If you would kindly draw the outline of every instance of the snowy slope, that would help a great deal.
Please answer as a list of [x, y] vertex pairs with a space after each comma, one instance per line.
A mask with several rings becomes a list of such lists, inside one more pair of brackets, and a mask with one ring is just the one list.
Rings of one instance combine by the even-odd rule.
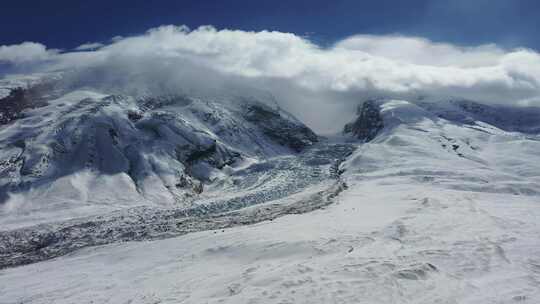
[[93, 215], [143, 205], [182, 208], [188, 208], [208, 183], [225, 175], [224, 168], [251, 162], [259, 162], [273, 156], [295, 154], [319, 140], [312, 131], [296, 120], [256, 100], [246, 99], [232, 99], [216, 100], [177, 95], [143, 96], [110, 95], [94, 90], [66, 91], [55, 86], [44, 93], [34, 88], [18, 90], [0, 101], [4, 114], [9, 113], [0, 128], [0, 224], [4, 229]]
[[[540, 148], [539, 133], [526, 133], [506, 131], [495, 125], [471, 118], [468, 123], [447, 119], [461, 109], [452, 103], [425, 104], [417, 105], [405, 101], [392, 100], [381, 101], [380, 112], [385, 126], [371, 144], [362, 146], [348, 162], [347, 168], [351, 172], [362, 173], [363, 178], [391, 175], [404, 176], [429, 181], [437, 185], [452, 189], [523, 195], [540, 195], [539, 181], [540, 165], [536, 151]], [[500, 112], [505, 120], [500, 119], [500, 126], [506, 128], [510, 122], [514, 122], [512, 129], [519, 128], [536, 129], [540, 123], [540, 109], [524, 109], [520, 111], [508, 112]], [[379, 163], [380, 158], [385, 160], [385, 169], [381, 171]], [[490, 113], [485, 119], [494, 118]]]
[[[540, 299], [540, 208], [540, 166], [538, 120], [539, 109], [514, 109], [507, 111], [462, 101], [418, 102], [382, 99], [367, 104], [373, 109], [364, 112], [373, 123], [360, 122], [349, 127], [345, 141], [360, 137], [355, 143], [356, 150], [338, 169], [349, 188], [334, 199], [335, 203], [315, 211], [284, 216], [247, 226], [222, 226], [217, 230], [203, 231], [165, 240], [120, 243], [88, 248], [52, 260], [0, 271], [0, 302], [5, 303], [364, 303], [538, 303]], [[292, 204], [296, 201], [312, 201], [313, 188], [306, 188], [303, 192], [280, 199], [279, 204]], [[248, 214], [250, 218], [264, 217], [264, 206]]]

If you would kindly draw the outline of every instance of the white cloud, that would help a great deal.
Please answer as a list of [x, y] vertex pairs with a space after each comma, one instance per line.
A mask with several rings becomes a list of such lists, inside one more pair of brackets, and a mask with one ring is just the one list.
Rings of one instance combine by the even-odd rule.
[[120, 40], [124, 39], [124, 37], [120, 35], [118, 35], [113, 37], [109, 40], [112, 42], [116, 42]]
[[444, 43], [435, 43], [423, 38], [391, 35], [387, 36], [361, 35], [355, 35], [337, 43], [335, 47], [340, 49], [361, 51], [369, 54], [403, 62], [420, 65], [442, 66], [469, 67], [476, 67], [496, 65], [506, 52], [493, 44], [484, 45], [473, 47], [462, 47]]
[[[435, 43], [419, 37], [358, 35], [343, 40], [328, 48], [323, 48], [302, 37], [288, 33], [262, 31], [218, 30], [208, 25], [192, 31], [184, 26], [161, 26], [142, 35], [124, 38], [116, 37], [111, 43], [93, 51], [65, 53], [55, 56], [55, 60], [47, 65], [50, 69], [78, 67], [80, 71], [92, 71], [79, 75], [78, 80], [92, 77], [92, 85], [113, 86], [142, 91], [155, 90], [207, 91], [230, 86], [236, 90], [255, 88], [269, 91], [297, 114], [313, 121], [320, 120], [330, 112], [322, 109], [329, 109], [337, 101], [354, 106], [367, 96], [378, 95], [401, 96], [420, 95], [457, 96], [487, 102], [514, 104], [534, 103], [540, 100], [540, 55], [530, 49], [505, 50], [494, 45], [484, 45], [476, 47], [462, 47], [444, 43]], [[46, 59], [55, 53], [38, 44], [31, 44], [38, 55], [24, 57]]]
[[17, 64], [20, 63], [24, 63], [33, 61], [37, 61], [48, 60], [54, 56], [59, 52], [56, 50], [48, 50], [43, 44], [32, 42], [25, 42], [20, 44], [14, 45], [4, 45], [0, 46], [0, 62], [5, 62]]
[[327, 49], [322, 48], [301, 37], [292, 34], [266, 31], [252, 32], [229, 30], [218, 31], [211, 27], [204, 27], [191, 31], [185, 27], [163, 26], [149, 31], [144, 35], [122, 39], [102, 49], [111, 58], [118, 58], [149, 61], [165, 60], [171, 64], [183, 64], [187, 62], [226, 74], [254, 79], [276, 78], [289, 81], [309, 90], [339, 92], [361, 92], [370, 91], [380, 94], [414, 94], [419, 93], [453, 95], [485, 100], [505, 101], [509, 102], [538, 95], [540, 91], [540, 75], [536, 67], [540, 62], [540, 56], [533, 51], [523, 50], [506, 51], [493, 45], [467, 48], [433, 42], [419, 38], [392, 36], [356, 36], [346, 39]]
[[76, 51], [81, 51], [96, 50], [104, 46], [104, 44], [97, 42], [93, 42], [95, 43], [86, 43], [79, 46], [74, 49]]

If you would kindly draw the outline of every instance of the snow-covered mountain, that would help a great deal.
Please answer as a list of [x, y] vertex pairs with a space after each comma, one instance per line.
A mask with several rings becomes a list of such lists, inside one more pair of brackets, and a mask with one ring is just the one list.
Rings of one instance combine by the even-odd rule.
[[297, 153], [317, 142], [318, 138], [311, 130], [287, 114], [256, 100], [247, 98], [203, 99], [180, 95], [142, 96], [109, 95], [90, 90], [65, 91], [41, 84], [25, 89], [13, 89], [9, 95], [0, 100], [2, 120], [0, 131], [0, 184], [1, 224], [22, 226], [28, 217], [28, 222], [55, 220], [142, 205], [189, 207], [195, 197], [203, 191], [204, 184], [220, 177], [225, 169], [283, 154]]
[[180, 95], [150, 96], [111, 95], [88, 90], [51, 93], [40, 106], [25, 107], [0, 127], [3, 198], [0, 217], [0, 249], [1, 267], [0, 302], [57, 303], [87, 302], [142, 303], [536, 303], [540, 298], [540, 208], [540, 109], [494, 106], [461, 99], [374, 99], [361, 103], [357, 119], [344, 126], [344, 135], [321, 139], [286, 112], [250, 98], [228, 97], [219, 100]]
[[380, 173], [381, 165], [378, 160], [384, 160], [384, 166], [396, 174], [417, 178], [455, 189], [462, 190], [536, 196], [540, 193], [539, 182], [540, 166], [537, 161], [538, 157], [536, 152], [540, 143], [540, 108], [509, 108], [485, 105], [463, 100], [444, 100], [437, 102], [417, 102], [381, 99], [363, 103], [361, 114], [372, 113], [366, 116], [366, 120], [376, 123], [368, 123], [356, 121], [344, 128], [346, 133], [370, 143], [361, 146], [344, 165], [349, 174], [361, 173], [364, 178], [374, 170]]

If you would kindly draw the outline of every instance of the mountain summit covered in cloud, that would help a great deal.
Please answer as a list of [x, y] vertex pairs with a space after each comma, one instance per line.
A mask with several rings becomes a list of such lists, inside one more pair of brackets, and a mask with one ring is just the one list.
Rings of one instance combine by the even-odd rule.
[[[348, 37], [329, 46], [320, 46], [304, 37], [288, 33], [262, 31], [220, 30], [207, 26], [191, 30], [185, 26], [168, 25], [152, 29], [142, 35], [115, 38], [108, 43], [93, 44], [88, 43], [72, 51], [48, 49], [43, 45], [33, 42], [0, 47], [0, 60], [8, 73], [71, 70], [80, 74], [75, 78], [96, 85], [96, 79], [104, 85], [112, 82], [112, 89], [120, 87], [132, 91], [148, 90], [177, 92], [204, 91], [225, 87], [244, 88], [248, 87], [271, 91], [283, 105], [315, 128], [333, 129], [315, 109], [328, 110], [334, 119], [353, 108], [361, 98], [379, 96], [408, 97], [425, 96], [459, 97], [493, 104], [522, 105], [538, 105], [540, 92], [540, 56], [536, 51], [525, 49], [505, 49], [492, 45], [465, 47], [431, 41], [416, 37], [360, 35]], [[87, 45], [99, 46], [90, 49]]]
[[353, 35], [325, 47], [297, 34], [269, 31], [218, 30], [210, 25], [193, 29], [169, 25], [150, 29], [146, 33], [79, 45], [71, 50], [50, 49], [36, 41], [0, 47], [0, 303], [361, 303], [536, 303], [540, 298], [538, 201], [540, 196], [540, 54], [531, 49], [507, 49], [494, 44], [462, 46], [404, 35]]

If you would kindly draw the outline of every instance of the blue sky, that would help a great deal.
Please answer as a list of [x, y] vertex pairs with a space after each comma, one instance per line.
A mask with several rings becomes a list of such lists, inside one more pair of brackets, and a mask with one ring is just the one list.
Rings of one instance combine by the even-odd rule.
[[69, 49], [88, 42], [106, 42], [112, 37], [118, 35], [126, 36], [142, 33], [150, 28], [166, 24], [186, 25], [192, 28], [209, 24], [219, 29], [226, 28], [249, 30], [275, 30], [309, 36], [312, 41], [325, 45], [354, 34], [399, 34], [419, 36], [460, 45], [475, 45], [494, 42], [503, 47], [522, 46], [540, 50], [540, 37], [537, 33], [540, 17], [540, 2], [532, 0], [389, 0], [366, 1], [352, 0], [269, 1], [237, 0], [221, 1], [187, 0], [177, 1], [165, 0], [159, 1], [137, 0], [98, 0], [90, 1], [56, 0], [43, 1], [33, 0], [0, 0], [2, 12], [0, 23], [0, 45], [18, 44], [24, 41], [40, 42], [51, 48]]

